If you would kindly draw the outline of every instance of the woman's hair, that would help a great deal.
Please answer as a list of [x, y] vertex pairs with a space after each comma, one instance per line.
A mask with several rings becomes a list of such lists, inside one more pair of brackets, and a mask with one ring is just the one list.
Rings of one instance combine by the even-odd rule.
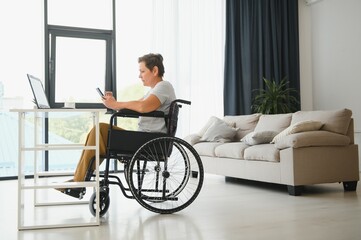
[[161, 54], [156, 54], [150, 53], [138, 58], [138, 63], [143, 62], [144, 62], [146, 67], [152, 71], [155, 66], [158, 67], [158, 75], [159, 77], [163, 77], [165, 70], [164, 72], [163, 58]]

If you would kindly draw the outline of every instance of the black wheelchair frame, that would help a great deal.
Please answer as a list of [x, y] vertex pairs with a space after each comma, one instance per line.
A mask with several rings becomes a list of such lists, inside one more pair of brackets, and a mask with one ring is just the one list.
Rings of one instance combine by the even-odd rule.
[[[99, 187], [100, 191], [99, 212], [101, 217], [107, 212], [110, 205], [109, 189], [109, 185], [117, 185], [125, 197], [136, 200], [142, 206], [147, 209], [156, 213], [167, 214], [177, 212], [187, 207], [196, 199], [203, 185], [204, 173], [202, 162], [197, 152], [192, 146], [182, 139], [175, 137], [178, 121], [178, 114], [181, 104], [191, 104], [191, 102], [181, 99], [177, 99], [171, 103], [169, 112], [166, 116], [164, 112], [158, 111], [147, 113], [141, 113], [125, 109], [114, 113], [111, 117], [108, 135], [107, 148], [105, 159], [106, 163], [104, 173], [100, 175], [101, 179]], [[118, 130], [114, 129], [115, 118], [122, 117], [139, 118], [140, 116], [147, 117], [164, 118], [167, 128], [167, 133], [143, 132], [136, 131]], [[125, 180], [128, 186], [124, 185], [119, 177], [114, 175], [109, 174], [110, 160], [117, 160], [124, 164], [124, 174]], [[91, 213], [95, 216], [97, 205], [96, 193], [94, 192], [90, 198], [89, 207]]]

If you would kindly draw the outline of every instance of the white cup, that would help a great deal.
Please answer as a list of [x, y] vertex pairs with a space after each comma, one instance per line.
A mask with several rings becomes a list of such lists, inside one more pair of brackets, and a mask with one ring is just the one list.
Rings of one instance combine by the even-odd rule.
[[64, 107], [67, 108], [75, 108], [75, 102], [64, 102]]

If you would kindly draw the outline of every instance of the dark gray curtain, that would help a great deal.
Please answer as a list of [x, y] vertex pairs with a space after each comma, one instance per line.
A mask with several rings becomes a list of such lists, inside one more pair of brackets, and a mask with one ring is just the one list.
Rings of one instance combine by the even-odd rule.
[[264, 88], [263, 76], [268, 79], [273, 79], [277, 82], [281, 81], [285, 76], [290, 83], [289, 86], [299, 91], [300, 87], [299, 80], [299, 60], [298, 17], [298, 0], [226, 0], [226, 34], [225, 57], [224, 101], [224, 114], [228, 115], [249, 114], [253, 112], [251, 108], [254, 89]]

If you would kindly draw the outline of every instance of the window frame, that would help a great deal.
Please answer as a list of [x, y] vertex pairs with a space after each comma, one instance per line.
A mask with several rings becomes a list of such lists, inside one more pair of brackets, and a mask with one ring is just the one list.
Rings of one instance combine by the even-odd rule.
[[[56, 82], [56, 49], [57, 45], [56, 43], [58, 37], [73, 38], [85, 39], [94, 40], [104, 40], [106, 43], [106, 62], [105, 81], [104, 86], [107, 91], [112, 91], [116, 97], [116, 82], [114, 79], [115, 72], [115, 68], [113, 62], [114, 57], [112, 53], [113, 39], [112, 40], [113, 31], [107, 30], [92, 29], [84, 28], [68, 27], [52, 25], [48, 25], [49, 54], [48, 54], [45, 68], [48, 69], [47, 76], [45, 80], [46, 92], [49, 99], [50, 106], [57, 108], [64, 106], [64, 102], [55, 102]], [[103, 107], [102, 103], [76, 103], [77, 108], [96, 108]]]
[[[70, 37], [87, 39], [106, 40], [106, 74], [104, 87], [108, 91], [112, 91], [114, 96], [117, 96], [116, 87], [116, 30], [116, 11], [115, 0], [112, 0], [112, 30], [105, 30], [89, 28], [72, 27], [68, 26], [50, 25], [48, 23], [48, 0], [44, 0], [44, 40], [45, 78], [44, 80], [45, 84], [44, 88], [49, 101], [50, 107], [55, 108], [63, 107], [65, 102], [55, 102], [55, 78], [56, 54], [55, 56], [56, 48], [56, 37]], [[76, 103], [76, 108], [104, 108], [103, 104], [99, 103]]]

